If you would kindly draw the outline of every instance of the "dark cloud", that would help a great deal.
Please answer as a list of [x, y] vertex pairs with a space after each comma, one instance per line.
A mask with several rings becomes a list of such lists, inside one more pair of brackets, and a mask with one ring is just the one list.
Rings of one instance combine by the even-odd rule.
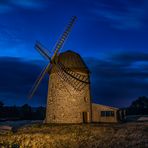
[[39, 88], [33, 99], [29, 100], [27, 99], [29, 92], [37, 77], [40, 74], [42, 67], [39, 63], [43, 63], [43, 61], [24, 61], [20, 59], [16, 58], [11, 58], [7, 57], [9, 58], [0, 58], [0, 94], [1, 100], [2, 100], [7, 104], [20, 104], [27, 103], [35, 105], [45, 105], [47, 84], [47, 77], [44, 79]]
[[132, 53], [122, 53], [114, 55], [112, 55], [111, 59], [112, 57], [112, 61], [113, 60], [121, 62], [130, 62], [130, 63], [134, 62], [143, 61], [148, 62], [148, 53], [139, 53], [141, 52], [137, 53], [139, 52], [134, 53], [130, 52]]
[[[139, 96], [144, 95], [148, 95], [148, 90], [147, 92], [148, 84], [148, 61], [147, 63], [148, 58], [148, 54], [136, 53], [135, 54], [131, 53], [125, 53], [118, 55], [114, 55], [106, 59], [102, 60], [91, 58], [87, 58], [85, 59], [87, 64], [90, 69], [91, 73], [91, 79], [92, 83], [91, 86], [92, 90], [92, 94], [94, 102], [111, 105], [116, 106], [126, 106], [130, 104], [132, 100], [136, 99]], [[143, 65], [143, 61], [146, 62], [144, 67]], [[139, 62], [139, 64], [136, 63]]]
[[102, 0], [104, 1], [99, 1], [96, 6], [94, 10], [93, 8], [92, 11], [104, 21], [108, 23], [111, 27], [113, 27], [117, 29], [124, 29], [122, 30], [129, 29], [139, 29], [143, 27], [144, 27], [144, 19], [147, 15], [148, 2], [145, 0], [141, 1], [137, 1], [119, 0], [112, 0], [114, 1], [104, 0], [106, 1]]
[[1, 0], [0, 2], [0, 6], [1, 10], [0, 8], [0, 13], [3, 13], [8, 12], [12, 10], [14, 10], [14, 8], [18, 7], [22, 8], [31, 9], [41, 9], [46, 7], [47, 5], [48, 3], [49, 5], [49, 1], [47, 0], [41, 1], [43, 0]]
[[[109, 26], [114, 28], [123, 30], [128, 29], [132, 30], [135, 29], [139, 29], [145, 26], [145, 18], [147, 18], [148, 8], [148, 4], [147, 0], [141, 0], [143, 1], [135, 0], [137, 1], [129, 0], [111, 0], [113, 1], [107, 0], [101, 0], [97, 1], [97, 0], [92, 1], [88, 0], [77, 0], [73, 1], [63, 0], [62, 1], [58, 0], [49, 0], [51, 1], [45, 0], [2, 0], [0, 3], [0, 12], [6, 12], [11, 10], [17, 7], [18, 8], [37, 9], [42, 9], [48, 6], [50, 10], [51, 8], [53, 12], [58, 9], [60, 11], [64, 11], [64, 12], [72, 15], [74, 13], [79, 15], [83, 15], [83, 18], [92, 20], [97, 19], [97, 21], [100, 21], [104, 23], [106, 22]], [[80, 7], [83, 5], [83, 8]]]
[[[85, 60], [91, 72], [91, 93], [93, 101], [94, 102], [102, 104], [110, 105], [118, 107], [128, 106], [129, 104], [139, 96], [148, 95], [148, 90], [147, 92], [148, 84], [148, 65], [147, 61], [148, 53], [139, 53], [141, 54], [135, 53], [136, 54], [128, 53], [121, 54], [113, 55], [107, 58], [101, 59], [89, 58], [91, 57], [85, 58]], [[25, 61], [21, 59], [15, 58], [10, 58], [6, 57], [0, 59], [0, 67], [1, 71], [0, 84], [0, 95], [1, 99], [7, 104], [21, 104], [28, 103], [34, 105], [46, 105], [47, 85], [48, 84], [47, 75], [41, 84], [37, 92], [32, 100], [28, 100], [27, 97], [29, 91], [36, 79], [44, 65], [47, 65], [42, 61]], [[143, 66], [143, 62], [146, 64]], [[139, 62], [139, 64], [136, 63]]]
[[[8, 48], [10, 45], [11, 49], [13, 45], [14, 47], [14, 45], [22, 43], [22, 38], [23, 38], [21, 34], [20, 35], [21, 29], [17, 29], [19, 28], [16, 26], [15, 26], [16, 28], [15, 29], [11, 26], [7, 25], [9, 24], [5, 25], [4, 25], [0, 23], [0, 29], [1, 27], [0, 32], [0, 46], [4, 46], [2, 47], [6, 46]], [[4, 50], [2, 49], [0, 49], [0, 50]], [[9, 45], [8, 44], [9, 41]]]

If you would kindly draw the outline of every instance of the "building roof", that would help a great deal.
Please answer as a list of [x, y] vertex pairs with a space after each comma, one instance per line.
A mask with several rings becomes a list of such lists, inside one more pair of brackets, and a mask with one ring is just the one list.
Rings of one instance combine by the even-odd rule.
[[100, 106], [108, 108], [115, 110], [119, 110], [119, 108], [109, 106], [105, 105], [98, 104], [94, 103], [91, 104], [94, 106], [100, 107], [98, 106]]
[[84, 62], [81, 56], [77, 53], [70, 50], [67, 51], [59, 54], [58, 58], [58, 62], [60, 62], [67, 68], [69, 68], [76, 71], [80, 72], [89, 73], [89, 69], [88, 68]]

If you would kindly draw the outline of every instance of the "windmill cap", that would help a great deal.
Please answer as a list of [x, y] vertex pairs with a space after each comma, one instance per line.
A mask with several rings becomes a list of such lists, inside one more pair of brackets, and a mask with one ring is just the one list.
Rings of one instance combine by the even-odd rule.
[[76, 71], [85, 73], [89, 73], [89, 70], [81, 56], [77, 53], [71, 50], [66, 50], [68, 51], [59, 54], [58, 58], [58, 62], [60, 62], [67, 68], [69, 68]]

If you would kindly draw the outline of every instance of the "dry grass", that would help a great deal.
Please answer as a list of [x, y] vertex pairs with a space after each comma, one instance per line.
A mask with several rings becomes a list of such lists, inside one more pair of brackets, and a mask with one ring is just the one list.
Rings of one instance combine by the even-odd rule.
[[108, 148], [143, 148], [148, 147], [148, 122], [142, 123], [135, 123], [113, 124], [97, 124], [75, 125], [55, 125], [51, 124], [49, 125], [37, 124], [25, 127], [19, 129], [17, 133], [14, 133], [10, 132], [6, 134], [1, 134], [0, 137], [0, 143], [4, 145], [12, 145], [17, 144], [24, 148], [28, 147], [39, 148], [53, 148], [87, 148], [91, 147]]

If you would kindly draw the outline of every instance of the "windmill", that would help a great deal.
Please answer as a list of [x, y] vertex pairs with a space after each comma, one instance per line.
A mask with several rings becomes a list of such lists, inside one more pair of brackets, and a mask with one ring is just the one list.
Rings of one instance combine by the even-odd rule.
[[74, 15], [68, 25], [58, 41], [57, 42], [53, 50], [54, 52], [52, 56], [51, 57], [48, 51], [48, 50], [43, 47], [41, 43], [37, 41], [35, 45], [35, 49], [41, 54], [48, 60], [49, 60], [49, 64], [46, 67], [41, 73], [33, 86], [30, 92], [30, 93], [29, 97], [32, 98], [38, 87], [45, 75], [46, 74], [50, 75], [49, 76], [49, 80], [47, 100], [46, 115], [45, 123], [73, 123], [86, 122], [90, 122], [91, 118], [91, 107], [90, 102], [91, 104], [90, 95], [90, 90], [89, 71], [83, 60], [80, 56], [80, 55], [72, 51], [68, 51], [63, 53], [59, 53], [60, 50], [64, 44], [77, 18]]

